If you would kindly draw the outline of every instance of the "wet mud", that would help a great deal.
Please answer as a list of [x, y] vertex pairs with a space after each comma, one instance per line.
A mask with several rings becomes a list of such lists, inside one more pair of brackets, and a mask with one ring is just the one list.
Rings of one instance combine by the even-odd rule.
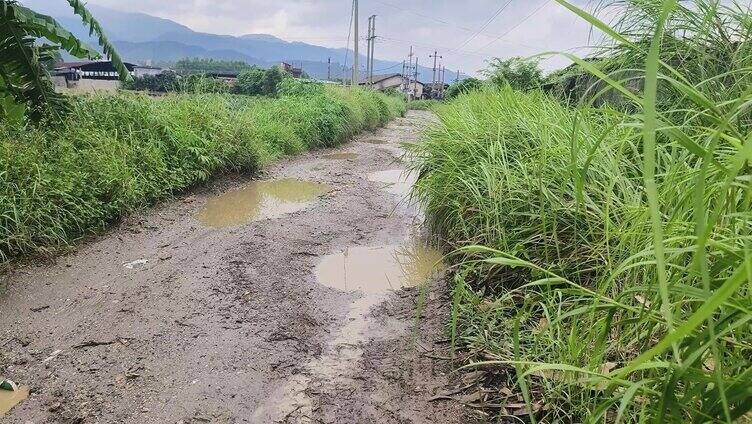
[[[449, 355], [445, 332], [448, 305], [447, 288], [440, 278], [439, 254], [423, 243], [419, 211], [405, 204], [401, 180], [376, 173], [401, 169], [399, 143], [418, 140], [421, 128], [434, 118], [427, 112], [411, 112], [408, 116], [337, 149], [308, 153], [276, 164], [260, 176], [227, 176], [191, 193], [124, 220], [117, 228], [53, 260], [38, 259], [7, 271], [0, 282], [0, 375], [29, 388], [28, 397], [0, 417], [3, 423], [468, 423], [460, 404], [435, 399], [451, 381], [449, 362], [430, 359]], [[421, 321], [415, 320], [420, 284], [428, 294]], [[348, 267], [346, 280], [335, 268]], [[358, 154], [337, 159], [326, 155]], [[360, 142], [380, 139], [384, 144]]]

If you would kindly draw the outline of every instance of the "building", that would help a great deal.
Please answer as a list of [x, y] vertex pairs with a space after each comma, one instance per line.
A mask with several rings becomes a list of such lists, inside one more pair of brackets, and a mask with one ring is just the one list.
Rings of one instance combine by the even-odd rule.
[[165, 72], [163, 68], [147, 65], [136, 65], [133, 70], [133, 77], [143, 77], [148, 75], [151, 76], [159, 75]]
[[[79, 62], [61, 62], [57, 64], [53, 72], [53, 78], [56, 88], [73, 90], [86, 92], [103, 91], [116, 91], [120, 86], [119, 75], [111, 61], [81, 61]], [[123, 63], [131, 75], [135, 75], [135, 71], [136, 65], [129, 63]]]
[[423, 96], [425, 85], [419, 81], [412, 80], [408, 81], [406, 77], [398, 73], [392, 73], [394, 74], [374, 75], [372, 81], [367, 77], [361, 79], [360, 84], [362, 86], [372, 86], [372, 88], [381, 91], [385, 91], [391, 89], [404, 93], [414, 99], [421, 99]]
[[289, 74], [294, 78], [301, 78], [303, 74], [303, 70], [302, 67], [298, 68], [297, 68], [293, 65], [289, 64], [285, 62], [281, 62], [279, 66], [280, 66], [281, 69]]

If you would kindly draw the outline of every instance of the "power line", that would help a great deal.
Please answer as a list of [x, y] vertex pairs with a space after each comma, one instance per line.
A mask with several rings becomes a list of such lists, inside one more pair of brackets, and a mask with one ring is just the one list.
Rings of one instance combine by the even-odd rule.
[[455, 49], [453, 50], [458, 50], [464, 47], [474, 39], [488, 27], [507, 7], [511, 4], [512, 0], [509, 0], [504, 4], [482, 25], [480, 29], [475, 32]]
[[347, 63], [349, 52], [350, 39], [352, 35], [352, 30], [353, 18], [354, 14], [352, 10], [351, 10], [349, 27], [348, 28], [348, 33], [347, 42], [345, 48], [345, 52], [344, 65], [340, 74], [342, 80], [344, 81], [344, 74], [347, 68]]
[[544, 7], [553, 0], [547, 0], [534, 10], [528, 15], [506, 31], [506, 32], [500, 35], [490, 42], [479, 49], [474, 52], [479, 52], [489, 47], [513, 31], [537, 13]]

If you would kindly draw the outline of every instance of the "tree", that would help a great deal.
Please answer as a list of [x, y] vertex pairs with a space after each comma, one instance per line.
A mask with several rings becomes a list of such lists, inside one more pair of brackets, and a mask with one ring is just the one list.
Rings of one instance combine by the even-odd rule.
[[263, 95], [263, 87], [265, 71], [262, 69], [255, 67], [239, 74], [234, 90], [236, 94], [253, 95]]
[[173, 69], [180, 74], [224, 73], [241, 73], [250, 70], [255, 67], [243, 61], [216, 60], [209, 58], [186, 58], [178, 61], [174, 64]]
[[[24, 116], [36, 121], [41, 119], [48, 113], [56, 117], [66, 106], [64, 97], [56, 93], [49, 76], [48, 64], [54, 61], [60, 50], [64, 50], [76, 57], [94, 59], [101, 57], [100, 53], [83, 43], [52, 18], [35, 12], [18, 4], [15, 0], [0, 0], [0, 120], [22, 120]], [[106, 37], [100, 25], [93, 17], [80, 0], [68, 0], [74, 14], [79, 16], [92, 34], [96, 34], [103, 52], [110, 59], [123, 80], [128, 79], [129, 73], [116, 51]], [[44, 44], [37, 44], [39, 39], [46, 40]]]
[[274, 66], [265, 70], [258, 68], [251, 69], [240, 74], [234, 90], [236, 94], [240, 94], [258, 96], [260, 95], [273, 97], [277, 96], [280, 84], [284, 79], [289, 78], [289, 75], [277, 66]]
[[518, 57], [514, 57], [509, 59], [503, 60], [499, 58], [495, 58], [488, 62], [488, 68], [480, 72], [492, 83], [497, 86], [510, 85], [513, 89], [525, 91], [540, 87], [542, 80], [542, 73], [537, 60], [526, 59]]
[[450, 85], [446, 92], [445, 98], [451, 99], [468, 92], [481, 89], [483, 87], [483, 83], [481, 80], [474, 78], [469, 78], [456, 82]]
[[287, 73], [282, 70], [279, 66], [272, 66], [271, 68], [267, 69], [264, 75], [264, 79], [263, 86], [264, 95], [275, 97], [277, 93], [279, 83], [284, 79], [291, 77]]

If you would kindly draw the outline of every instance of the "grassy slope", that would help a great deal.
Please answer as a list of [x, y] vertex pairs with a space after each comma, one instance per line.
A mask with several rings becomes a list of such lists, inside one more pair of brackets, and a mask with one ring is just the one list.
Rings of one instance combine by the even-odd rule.
[[350, 91], [329, 87], [313, 95], [266, 99], [227, 95], [172, 95], [156, 99], [140, 95], [115, 95], [82, 97], [75, 100], [74, 110], [62, 128], [17, 131], [0, 126], [0, 256], [3, 261], [15, 256], [58, 248], [81, 236], [103, 228], [127, 212], [147, 205], [225, 171], [256, 171], [279, 157], [314, 148], [337, 145], [358, 132], [380, 126], [405, 111], [401, 100], [366, 91]]

